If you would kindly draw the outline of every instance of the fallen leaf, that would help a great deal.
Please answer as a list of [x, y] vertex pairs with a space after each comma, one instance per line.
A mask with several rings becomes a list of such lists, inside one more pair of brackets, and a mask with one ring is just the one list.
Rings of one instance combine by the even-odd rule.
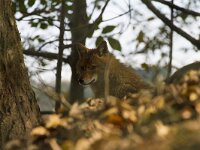
[[35, 128], [33, 128], [31, 132], [31, 135], [36, 136], [48, 136], [49, 134], [48, 130], [45, 128], [41, 126]]

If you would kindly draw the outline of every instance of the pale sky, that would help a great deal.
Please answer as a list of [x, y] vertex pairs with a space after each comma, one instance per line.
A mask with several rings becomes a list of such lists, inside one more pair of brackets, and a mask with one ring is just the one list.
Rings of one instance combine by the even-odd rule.
[[[173, 64], [178, 67], [191, 63], [200, 59], [200, 52], [195, 52], [191, 50], [185, 53], [180, 49], [183, 47], [191, 47], [191, 44], [186, 40], [181, 37], [175, 33], [174, 36], [174, 43]], [[150, 30], [149, 34], [156, 32], [157, 27], [162, 23], [159, 19], [157, 21], [146, 24], [142, 23], [137, 26], [135, 30], [132, 29], [132, 27], [127, 28], [124, 33], [121, 37], [115, 36], [115, 38], [119, 38], [122, 46], [122, 53], [127, 55], [130, 51], [134, 51], [135, 44], [133, 40], [138, 33], [141, 28], [145, 26], [146, 30]], [[155, 64], [159, 59], [160, 53], [156, 52], [155, 54], [151, 54], [148, 59], [142, 55], [134, 55], [129, 56], [129, 55], [125, 58], [120, 57], [119, 52], [111, 50], [110, 46], [109, 49], [123, 62], [128, 63], [136, 67], [140, 67], [140, 64], [145, 62], [151, 64]], [[22, 37], [25, 37], [38, 34], [43, 37], [45, 37], [50, 40], [50, 39], [54, 39], [54, 35], [58, 35], [59, 31], [56, 28], [43, 31], [39, 29], [31, 29], [26, 22], [23, 21], [18, 23], [18, 27]], [[120, 5], [121, 9], [111, 3], [107, 7], [103, 16], [103, 20], [109, 19], [126, 11], [127, 11], [126, 3], [121, 2]], [[124, 16], [117, 19], [111, 21], [103, 22], [99, 27], [103, 27], [107, 25], [118, 25], [122, 28], [125, 28], [129, 20], [127, 16]], [[132, 5], [135, 10], [140, 10], [140, 12], [144, 14], [145, 18], [153, 15], [143, 4], [139, 4], [141, 0], [134, 0]], [[196, 36], [199, 34], [199, 30], [198, 26], [200, 22], [200, 19], [197, 20], [198, 24], [195, 23], [188, 27], [183, 27], [186, 31], [192, 28], [192, 35]], [[65, 65], [62, 72], [62, 80], [69, 80], [71, 75], [69, 66]], [[42, 74], [41, 78], [50, 82], [55, 79], [55, 72], [50, 72]], [[90, 48], [95, 48], [94, 39], [87, 39], [86, 46]], [[27, 56], [25, 62], [27, 66], [31, 66], [34, 62], [34, 60]], [[37, 69], [38, 66], [36, 64], [32, 66], [34, 67], [29, 67], [29, 70]], [[57, 47], [56, 45], [52, 45], [48, 48], [54, 50], [53, 53]], [[52, 61], [52, 64], [49, 66], [56, 66], [56, 61]], [[94, 34], [94, 37], [98, 35], [99, 31]], [[176, 0], [177, 4], [180, 4], [180, 0]], [[97, 11], [93, 19], [98, 15]], [[124, 26], [119, 24], [123, 21]], [[169, 11], [164, 8], [163, 11]], [[51, 67], [43, 67], [47, 69]], [[117, 32], [117, 28], [114, 32]], [[90, 12], [90, 10], [87, 11]], [[157, 6], [160, 7], [162, 6]]]

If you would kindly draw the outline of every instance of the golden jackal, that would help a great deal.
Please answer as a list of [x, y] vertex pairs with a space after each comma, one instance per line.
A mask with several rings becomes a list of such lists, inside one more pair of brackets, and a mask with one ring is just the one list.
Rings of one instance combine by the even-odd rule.
[[78, 52], [79, 56], [79, 58], [77, 62], [76, 69], [78, 76], [78, 80], [81, 85], [90, 85], [93, 91], [94, 91], [95, 97], [104, 97], [107, 89], [108, 94], [119, 98], [122, 98], [130, 92], [132, 93], [137, 92], [141, 89], [149, 88], [149, 87], [139, 75], [131, 68], [126, 66], [121, 63], [108, 51], [107, 44], [104, 40], [96, 49], [89, 49], [82, 45], [83, 44], [76, 43], [75, 47]]

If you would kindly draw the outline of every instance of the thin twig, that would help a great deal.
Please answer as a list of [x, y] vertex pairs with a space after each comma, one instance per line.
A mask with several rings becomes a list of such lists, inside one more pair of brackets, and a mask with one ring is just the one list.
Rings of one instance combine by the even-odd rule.
[[[56, 79], [55, 91], [60, 95], [61, 91], [61, 78], [62, 66], [63, 58], [62, 60], [63, 56], [64, 45], [63, 41], [64, 39], [65, 25], [65, 21], [64, 23], [65, 17], [65, 0], [62, 0], [61, 4], [60, 15], [60, 28], [59, 43], [59, 48], [58, 59], [57, 64]], [[60, 102], [58, 100], [56, 103], [55, 109], [57, 112], [60, 106]]]
[[38, 51], [42, 51], [40, 50], [45, 46], [49, 44], [51, 44], [57, 41], [58, 41], [58, 39], [54, 39], [56, 40], [52, 40], [44, 43], [38, 48]]
[[182, 11], [184, 13], [185, 13], [189, 15], [196, 16], [200, 16], [200, 12], [198, 12], [184, 8], [177, 5], [171, 3], [167, 1], [161, 0], [153, 0], [153, 1], [161, 3], [168, 6], [168, 7], [173, 8], [177, 10]]
[[52, 10], [48, 10], [50, 11], [46, 10], [46, 7], [42, 8], [44, 9], [36, 9], [31, 12], [27, 13], [29, 12], [24, 12], [22, 16], [18, 18], [15, 19], [18, 21], [20, 21], [27, 17], [31, 16], [36, 15], [40, 16], [41, 13], [48, 13], [52, 12]]
[[[40, 50], [40, 52], [30, 49], [26, 50], [24, 50], [23, 53], [28, 56], [31, 56], [42, 57], [46, 59], [52, 60], [53, 59], [58, 59], [58, 54], [57, 53], [47, 52], [41, 52]], [[71, 64], [70, 63], [70, 58], [63, 57], [63, 62]]]
[[[168, 68], [167, 77], [168, 79], [171, 73], [172, 66], [173, 52], [173, 28], [171, 28], [170, 37], [170, 43], [169, 48], [170, 46], [169, 57], [169, 61]], [[171, 7], [171, 23], [173, 26], [173, 7]], [[171, 0], [171, 4], [173, 5], [174, 4], [174, 0]]]
[[89, 18], [90, 20], [94, 12], [97, 5], [96, 4], [98, 3], [95, 3], [90, 15], [89, 14]]
[[95, 19], [94, 24], [100, 24], [98, 23], [102, 21], [102, 17], [105, 10], [110, 0], [107, 0], [104, 5], [104, 6], [101, 11], [101, 12], [97, 18]]
[[99, 15], [92, 24], [89, 24], [88, 29], [88, 33], [90, 33], [90, 35], [93, 35], [94, 32], [96, 27], [102, 22], [102, 18], [103, 14], [104, 13], [107, 6], [110, 1], [111, 0], [107, 0], [104, 5], [102, 9], [100, 14]]
[[142, 0], [142, 1], [156, 16], [160, 19], [168, 26], [171, 28], [180, 35], [189, 41], [200, 50], [200, 41], [196, 39], [186, 32], [180, 28], [173, 24], [171, 24], [171, 21], [166, 17], [157, 9], [154, 6], [150, 0]]
[[118, 15], [112, 18], [101, 21], [104, 22], [109, 21], [120, 17], [125, 15], [131, 12], [132, 10], [133, 12], [133, 8], [130, 9], [126, 12]]

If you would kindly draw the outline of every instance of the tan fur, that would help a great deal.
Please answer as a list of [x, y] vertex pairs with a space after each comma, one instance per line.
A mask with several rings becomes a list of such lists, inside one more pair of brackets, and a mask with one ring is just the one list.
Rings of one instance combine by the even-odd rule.
[[[149, 88], [149, 87], [140, 76], [136, 73], [134, 69], [131, 68], [126, 66], [118, 61], [112, 54], [108, 52], [106, 43], [104, 42], [96, 49], [88, 49], [82, 45], [78, 44], [77, 47], [79, 55], [79, 59], [77, 63], [77, 72], [79, 77], [79, 81], [83, 84], [90, 85], [95, 94], [96, 97], [104, 97], [105, 94], [106, 82], [108, 82], [109, 91], [109, 95], [115, 96], [119, 98], [121, 98], [128, 94], [130, 92], [132, 93], [137, 92], [142, 89]], [[106, 77], [106, 72], [108, 76], [108, 78], [104, 78]]]

